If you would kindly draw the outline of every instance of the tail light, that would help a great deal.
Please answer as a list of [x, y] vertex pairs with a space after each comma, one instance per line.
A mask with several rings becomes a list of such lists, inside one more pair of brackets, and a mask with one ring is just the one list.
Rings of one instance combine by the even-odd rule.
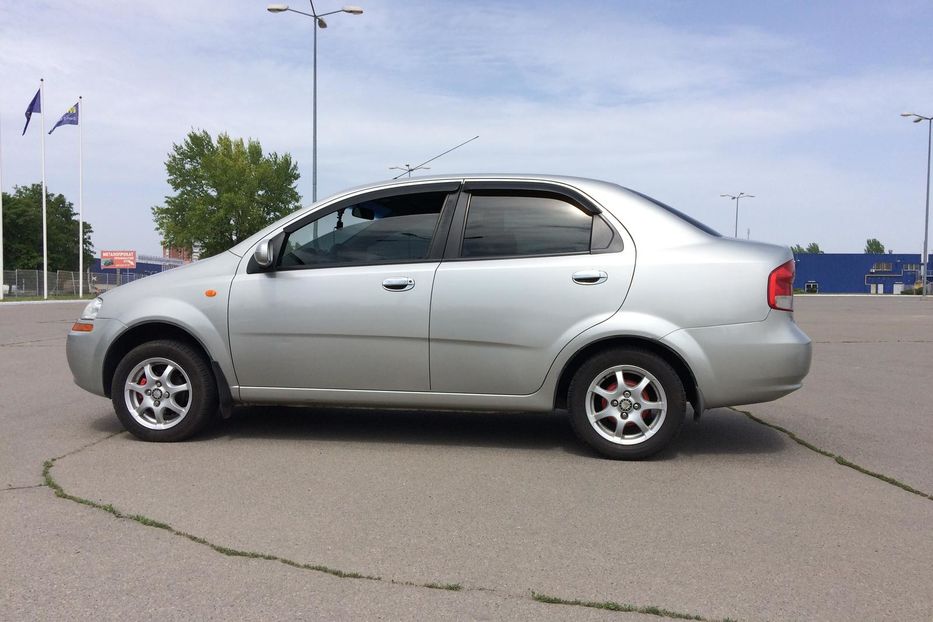
[[773, 309], [789, 311], [793, 311], [793, 285], [795, 270], [795, 263], [793, 259], [774, 269], [770, 274], [768, 280], [768, 304]]

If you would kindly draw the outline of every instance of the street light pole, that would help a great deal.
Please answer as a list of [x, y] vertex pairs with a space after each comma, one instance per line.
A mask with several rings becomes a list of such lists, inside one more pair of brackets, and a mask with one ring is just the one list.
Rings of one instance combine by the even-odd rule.
[[287, 4], [269, 4], [266, 10], [272, 13], [291, 12], [306, 16], [314, 19], [313, 49], [313, 70], [312, 151], [312, 202], [317, 202], [317, 70], [317, 28], [326, 28], [327, 24], [322, 18], [326, 16], [338, 13], [348, 13], [354, 15], [359, 15], [363, 13], [363, 8], [349, 5], [334, 11], [318, 14], [313, 4], [313, 0], [308, 0], [311, 7], [311, 14], [290, 8]]
[[[315, 18], [315, 23], [313, 27], [313, 105], [312, 152], [312, 203], [317, 202], [317, 117], [318, 113], [317, 92], [317, 33], [319, 25], [318, 18]], [[312, 8], [314, 14], [313, 2], [311, 2]]]
[[930, 196], [931, 156], [931, 146], [933, 146], [933, 118], [927, 118], [928, 126], [928, 151], [927, 174], [926, 196], [925, 209], [924, 232], [923, 254], [921, 259], [922, 273], [922, 298], [927, 296], [928, 249], [929, 216]]
[[738, 225], [739, 203], [740, 198], [753, 198], [756, 196], [754, 195], [747, 194], [741, 191], [738, 195], [722, 194], [719, 196], [728, 198], [735, 201], [735, 219], [734, 238], [738, 238]]
[[928, 148], [927, 171], [925, 206], [924, 235], [923, 250], [920, 263], [921, 267], [921, 285], [922, 297], [926, 297], [927, 283], [928, 243], [929, 221], [930, 193], [931, 161], [931, 148], [933, 148], [933, 117], [928, 117], [912, 113], [902, 113], [902, 117], [912, 117], [913, 123], [919, 123], [925, 120], [928, 124]]

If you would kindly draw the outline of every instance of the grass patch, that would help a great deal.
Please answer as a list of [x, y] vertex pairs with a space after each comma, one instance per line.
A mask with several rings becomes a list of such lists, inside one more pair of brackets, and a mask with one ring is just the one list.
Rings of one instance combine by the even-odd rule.
[[831, 458], [837, 463], [906, 491], [929, 500], [933, 500], [933, 495], [917, 489], [892, 477], [870, 470], [839, 455], [818, 447], [799, 437], [791, 431], [779, 425], [768, 422], [754, 415], [750, 412], [735, 408], [730, 409], [741, 414], [760, 424], [781, 432], [800, 445], [823, 456]]
[[461, 591], [463, 588], [461, 584], [457, 583], [428, 583], [421, 586], [432, 589], [436, 589], [454, 591]]
[[142, 515], [137, 514], [126, 517], [130, 520], [138, 522], [143, 525], [169, 531], [173, 531], [170, 525], [151, 519]]
[[[532, 591], [532, 598], [536, 601], [549, 604], [585, 607], [611, 611], [643, 614], [682, 620], [691, 620], [701, 622], [715, 622], [711, 619], [698, 615], [674, 611], [654, 606], [641, 606], [625, 603], [620, 603], [612, 601], [587, 601], [575, 599], [565, 599]], [[727, 617], [720, 622], [736, 622]]]

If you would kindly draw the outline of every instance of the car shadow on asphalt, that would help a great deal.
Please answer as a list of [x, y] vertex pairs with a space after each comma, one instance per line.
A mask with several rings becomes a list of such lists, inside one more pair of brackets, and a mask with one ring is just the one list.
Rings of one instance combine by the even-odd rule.
[[[534, 450], [559, 449], [575, 455], [598, 458], [596, 454], [575, 437], [564, 412], [546, 413], [482, 413], [398, 411], [369, 409], [348, 409], [250, 406], [237, 408], [230, 419], [218, 422], [189, 442], [210, 442], [223, 438], [250, 438], [448, 446], [466, 446]], [[742, 414], [724, 408], [706, 412], [698, 422], [689, 417], [671, 445], [651, 460], [669, 460], [684, 456], [761, 454], [781, 451], [786, 447], [788, 440], [777, 431], [754, 422]]]
[[657, 455], [657, 459], [673, 459], [682, 456], [764, 454], [780, 452], [788, 448], [790, 442], [788, 438], [777, 430], [755, 422], [743, 414], [730, 409], [722, 408], [705, 412], [697, 421], [689, 415], [680, 432], [668, 448]]

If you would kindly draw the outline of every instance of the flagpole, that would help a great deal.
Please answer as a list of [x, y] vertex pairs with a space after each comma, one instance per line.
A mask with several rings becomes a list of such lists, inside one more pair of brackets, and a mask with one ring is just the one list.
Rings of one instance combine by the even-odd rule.
[[41, 121], [40, 144], [41, 160], [42, 194], [42, 224], [43, 246], [43, 298], [48, 300], [48, 287], [47, 278], [48, 274], [47, 253], [47, 233], [46, 200], [45, 146], [45, 125], [44, 121], [45, 117], [44, 111], [46, 104], [44, 94], [44, 78], [40, 78], [40, 113]]
[[79, 229], [78, 244], [79, 266], [79, 297], [83, 297], [83, 281], [84, 277], [83, 266], [83, 164], [83, 121], [84, 115], [83, 98], [79, 95], [78, 106], [79, 146], [79, 194], [78, 198], [79, 206]]

